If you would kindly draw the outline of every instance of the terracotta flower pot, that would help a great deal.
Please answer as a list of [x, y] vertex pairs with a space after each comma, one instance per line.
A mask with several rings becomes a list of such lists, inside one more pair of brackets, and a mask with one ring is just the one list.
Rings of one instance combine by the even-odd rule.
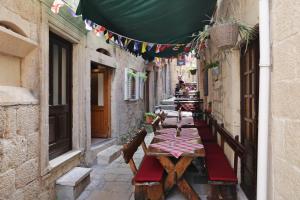
[[151, 116], [146, 116], [146, 122], [147, 124], [151, 124], [153, 121], [153, 117]]

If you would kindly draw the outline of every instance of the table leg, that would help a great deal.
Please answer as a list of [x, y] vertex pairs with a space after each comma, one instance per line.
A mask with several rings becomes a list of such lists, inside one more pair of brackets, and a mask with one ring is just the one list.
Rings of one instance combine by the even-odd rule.
[[160, 156], [156, 158], [158, 158], [162, 166], [163, 166], [167, 173], [167, 176], [165, 180], [164, 187], [165, 193], [168, 193], [172, 188], [175, 185], [177, 177], [176, 179], [176, 175], [175, 166], [173, 163], [168, 157], [164, 156]]
[[196, 192], [194, 190], [188, 183], [185, 179], [181, 179], [177, 184], [179, 189], [184, 195], [189, 200], [200, 200], [200, 198]]
[[181, 157], [181, 158], [174, 166], [174, 163], [166, 156], [159, 156], [158, 158], [160, 162], [168, 174], [165, 180], [164, 187], [165, 193], [167, 193], [172, 189], [175, 184], [177, 184], [180, 190], [189, 200], [193, 200], [195, 199], [200, 200], [200, 199], [197, 194], [193, 189], [187, 182], [186, 180], [182, 178], [183, 175], [186, 170], [194, 158], [190, 157]]

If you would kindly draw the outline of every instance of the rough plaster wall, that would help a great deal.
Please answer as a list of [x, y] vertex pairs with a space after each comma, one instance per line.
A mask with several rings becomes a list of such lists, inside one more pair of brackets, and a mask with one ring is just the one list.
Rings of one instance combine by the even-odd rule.
[[271, 7], [272, 55], [272, 61], [273, 63], [271, 75], [271, 100], [270, 139], [270, 144], [269, 157], [271, 158], [269, 168], [269, 195], [268, 199], [299, 199], [300, 193], [300, 159], [299, 155], [300, 147], [300, 97], [299, 93], [300, 83], [300, 70], [299, 66], [300, 62], [300, 15], [299, 11], [300, 7], [300, 1], [287, 0], [283, 1], [277, 0], [273, 0]]
[[136, 57], [127, 52], [124, 51], [116, 47], [115, 60], [116, 58], [117, 67], [114, 74], [112, 82], [112, 121], [114, 124], [112, 128], [112, 137], [118, 137], [131, 131], [134, 129], [140, 128], [141, 121], [143, 120], [144, 112], [144, 101], [140, 99], [136, 101], [124, 101], [124, 97], [125, 69], [127, 67], [134, 69], [141, 72], [145, 70], [145, 65], [143, 59], [140, 57]]

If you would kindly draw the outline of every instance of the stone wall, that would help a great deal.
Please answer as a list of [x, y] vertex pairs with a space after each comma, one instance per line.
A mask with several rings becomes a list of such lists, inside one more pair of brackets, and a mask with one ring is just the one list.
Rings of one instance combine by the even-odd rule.
[[299, 66], [300, 62], [300, 15], [299, 11], [300, 7], [300, 2], [289, 0], [284, 1], [276, 0], [272, 0], [271, 9], [272, 58], [271, 87], [271, 107], [269, 132], [270, 134], [269, 165], [268, 187], [269, 185], [268, 199], [298, 199], [300, 195], [300, 159], [299, 155], [300, 133], [300, 95], [299, 91], [300, 85], [300, 70]]
[[[28, 98], [29, 91], [25, 89], [21, 89], [14, 87], [6, 87], [0, 86], [0, 167], [0, 199], [37, 199], [39, 192], [38, 187], [40, 186], [39, 179], [39, 107], [37, 104], [37, 100], [31, 98], [32, 102], [30, 103], [25, 102]], [[22, 101], [16, 102], [15, 98], [10, 99], [9, 96], [13, 93], [17, 96], [21, 97]]]

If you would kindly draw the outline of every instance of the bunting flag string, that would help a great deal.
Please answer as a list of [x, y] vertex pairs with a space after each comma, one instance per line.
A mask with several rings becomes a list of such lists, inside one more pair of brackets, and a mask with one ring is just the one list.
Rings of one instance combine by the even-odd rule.
[[[176, 52], [182, 47], [184, 52], [189, 52], [191, 48], [191, 43], [185, 44], [157, 44], [145, 41], [136, 40], [119, 34], [111, 31], [104, 27], [95, 23], [90, 20], [84, 20], [86, 30], [94, 32], [96, 36], [100, 37], [103, 36], [106, 42], [109, 43], [111, 42], [123, 49], [128, 50], [135, 54], [135, 55], [139, 55], [144, 54], [148, 52], [152, 52], [156, 54], [159, 54], [169, 49]], [[54, 0], [51, 10], [53, 13], [58, 14], [61, 7], [65, 5], [68, 7], [67, 10], [73, 17], [79, 17], [75, 13], [77, 6], [78, 0]]]

